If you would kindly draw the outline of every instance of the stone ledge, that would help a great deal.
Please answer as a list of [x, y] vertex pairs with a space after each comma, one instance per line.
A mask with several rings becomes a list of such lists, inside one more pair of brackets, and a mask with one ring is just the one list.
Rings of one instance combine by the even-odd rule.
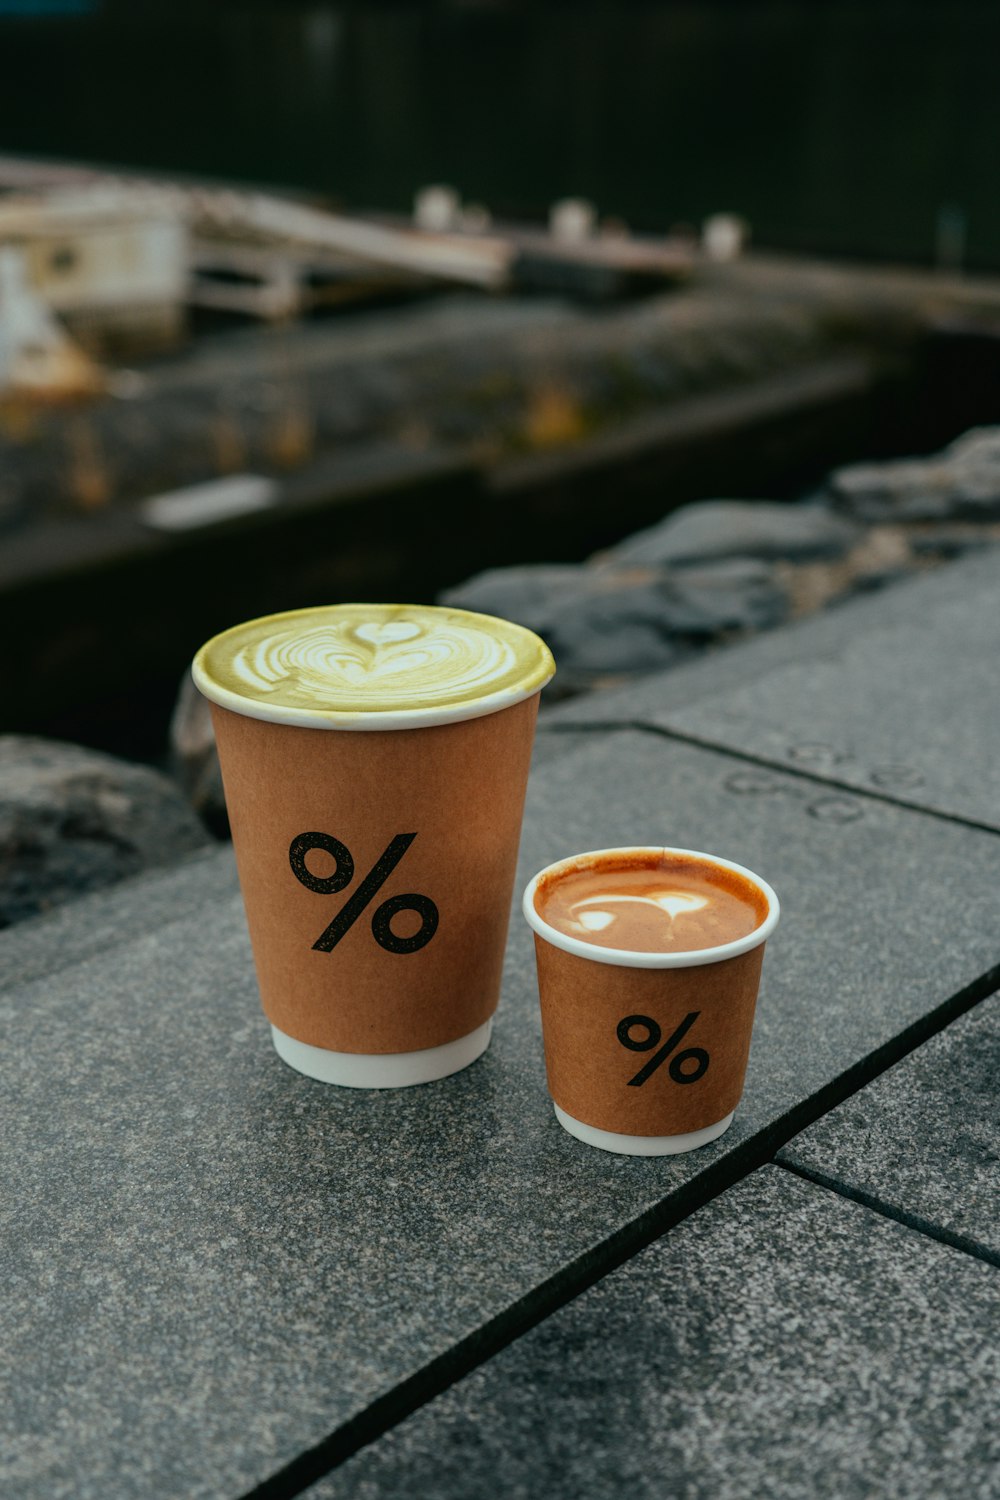
[[985, 1500], [994, 1493], [1000, 1359], [988, 1333], [1000, 1314], [1000, 1285], [993, 1269], [774, 1168], [766, 1168], [740, 1183], [305, 1493], [309, 1500], [389, 1500], [406, 1493], [451, 1500], [493, 1495], [499, 1500], [621, 1500], [684, 1496], [686, 1500], [865, 1500], [877, 1494], [917, 1500]]
[[[520, 879], [566, 850], [648, 838], [652, 829], [747, 860], [786, 896], [785, 922], [769, 953], [745, 1098], [730, 1133], [691, 1157], [640, 1163], [589, 1151], [556, 1125], [545, 1091], [529, 933], [514, 924], [494, 1045], [474, 1068], [434, 1086], [375, 1096], [325, 1088], [294, 1075], [276, 1059], [259, 1012], [241, 908], [235, 895], [196, 908], [177, 871], [164, 878], [162, 920], [135, 938], [6, 991], [2, 1126], [11, 1164], [2, 1186], [3, 1278], [13, 1389], [0, 1401], [9, 1479], [20, 1495], [55, 1500], [83, 1494], [233, 1496], [344, 1442], [371, 1411], [433, 1389], [433, 1371], [488, 1352], [532, 1308], [550, 1307], [755, 1161], [915, 1026], [927, 1024], [995, 962], [994, 938], [978, 923], [973, 895], [997, 879], [997, 837], [877, 802], [846, 823], [814, 812], [828, 794], [819, 782], [762, 806], [729, 786], [742, 761], [627, 731], [548, 762], [533, 779], [525, 824]], [[914, 934], [906, 919], [922, 888], [898, 881], [901, 866], [939, 879], [943, 898]], [[102, 910], [135, 920], [142, 892], [124, 887]], [[199, 871], [208, 882], [225, 866], [215, 855]], [[843, 875], [861, 866], [868, 872], [865, 892]], [[166, 889], [181, 908], [170, 921]], [[28, 942], [30, 923], [11, 939]]]
[[1000, 1226], [996, 1217], [1000, 1186], [996, 1144], [997, 1078], [1000, 1071], [1000, 996], [983, 1002], [792, 1141], [778, 1155], [779, 1160], [887, 1207], [896, 1213], [929, 1224], [979, 1248], [1000, 1263]]
[[1000, 829], [1000, 774], [992, 748], [995, 662], [1000, 652], [1000, 549], [993, 549], [745, 643], [724, 648], [692, 664], [652, 676], [623, 691], [595, 695], [552, 708], [545, 718], [549, 729], [634, 723], [738, 753], [761, 763], [760, 795], [768, 796], [768, 767], [801, 772], [841, 787]]

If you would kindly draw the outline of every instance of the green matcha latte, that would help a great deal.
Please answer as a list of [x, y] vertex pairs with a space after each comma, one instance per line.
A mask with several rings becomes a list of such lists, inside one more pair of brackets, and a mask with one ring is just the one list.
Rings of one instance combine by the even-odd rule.
[[428, 726], [487, 715], [531, 697], [552, 678], [555, 668], [551, 653], [538, 636], [513, 622], [461, 610], [419, 605], [343, 604], [280, 613], [240, 624], [214, 637], [198, 652], [193, 665], [195, 684], [209, 700], [245, 716], [303, 727], [370, 730]]

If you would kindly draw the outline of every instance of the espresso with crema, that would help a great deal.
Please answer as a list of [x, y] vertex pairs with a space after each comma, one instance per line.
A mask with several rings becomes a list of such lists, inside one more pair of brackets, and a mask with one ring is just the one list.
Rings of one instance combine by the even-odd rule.
[[596, 946], [640, 952], [685, 952], [714, 948], [750, 935], [768, 916], [768, 899], [754, 883], [737, 872], [707, 860], [650, 850], [626, 855], [618, 854], [583, 860], [566, 870], [553, 872], [538, 885], [533, 901], [540, 917], [559, 932]]

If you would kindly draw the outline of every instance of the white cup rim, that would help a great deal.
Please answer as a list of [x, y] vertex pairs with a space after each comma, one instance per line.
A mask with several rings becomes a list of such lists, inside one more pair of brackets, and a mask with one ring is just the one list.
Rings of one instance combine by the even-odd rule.
[[[778, 925], [780, 906], [776, 893], [764, 879], [745, 866], [711, 853], [672, 846], [624, 846], [579, 852], [552, 863], [538, 872], [527, 885], [522, 900], [522, 913], [533, 931], [553, 946], [578, 957], [619, 967], [651, 969], [687, 968], [726, 961], [746, 953], [765, 943]], [[613, 948], [584, 941], [558, 930], [543, 919], [535, 907], [534, 899], [539, 883], [547, 877], [570, 870], [581, 862], [609, 856], [633, 856], [643, 854], [688, 857], [729, 870], [748, 879], [762, 892], [768, 903], [768, 913], [763, 922], [749, 934], [724, 944], [693, 950], [666, 952], [653, 952]]]

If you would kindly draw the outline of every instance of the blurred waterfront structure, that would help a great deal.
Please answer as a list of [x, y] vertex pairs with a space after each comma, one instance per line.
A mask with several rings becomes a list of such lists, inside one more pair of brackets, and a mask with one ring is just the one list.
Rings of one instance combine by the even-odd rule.
[[578, 195], [640, 230], [659, 232], [728, 209], [751, 222], [756, 243], [785, 249], [931, 264], [943, 253], [952, 262], [959, 222], [962, 258], [969, 267], [1000, 267], [1000, 205], [992, 188], [1000, 99], [993, 75], [1000, 39], [1000, 10], [979, 0], [822, 0], [797, 4], [787, 0], [641, 0], [587, 5], [415, 0], [397, 5], [157, 0], [0, 0], [0, 149], [304, 187], [350, 208], [407, 212], [421, 183], [445, 182], [502, 218], [543, 220], [553, 200]]
[[[35, 647], [4, 691], [10, 725], [158, 756], [180, 674], [199, 642], [230, 622], [317, 598], [432, 598], [478, 572], [554, 561], [564, 571], [693, 500], [788, 501], [817, 492], [840, 465], [931, 452], [1000, 412], [1000, 279], [963, 274], [1000, 267], [1000, 208], [992, 194], [992, 134], [1000, 109], [991, 74], [1000, 12], [975, 4], [745, 0], [570, 4], [568, 0], [400, 0], [390, 5], [168, 0], [0, 0], [0, 615]], [[898, 566], [878, 543], [863, 574]], [[963, 548], [964, 533], [920, 545]]]

